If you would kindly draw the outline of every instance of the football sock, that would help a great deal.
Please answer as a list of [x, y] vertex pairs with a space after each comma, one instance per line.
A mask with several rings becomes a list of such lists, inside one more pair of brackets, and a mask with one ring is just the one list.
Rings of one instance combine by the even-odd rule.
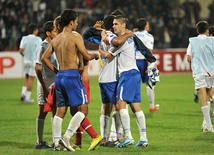
[[210, 113], [209, 106], [207, 105], [205, 106], [203, 106], [201, 107], [203, 115], [204, 115], [204, 119], [208, 128], [212, 126], [210, 115]]
[[44, 124], [45, 120], [44, 119], [36, 118], [36, 129], [37, 137], [37, 141], [38, 145], [42, 140], [43, 142], [43, 138]]
[[99, 135], [98, 134], [93, 127], [90, 122], [88, 118], [86, 116], [81, 123], [82, 128], [92, 137], [90, 138], [95, 138]]
[[54, 142], [58, 142], [58, 141], [61, 137], [61, 133], [62, 123], [63, 119], [55, 115], [53, 119], [52, 128], [54, 140]]
[[26, 86], [22, 86], [22, 90], [21, 95], [25, 95], [27, 90], [27, 87]]
[[148, 99], [150, 104], [150, 108], [154, 108], [154, 101], [155, 99], [154, 90], [152, 89], [148, 86], [146, 86], [147, 94]]
[[120, 138], [121, 135], [122, 137], [123, 133], [123, 128], [121, 122], [120, 115], [118, 111], [114, 111], [112, 115], [112, 122], [114, 118], [114, 126], [116, 127], [113, 127], [117, 130], [115, 132], [117, 133], [117, 137]]
[[82, 112], [78, 111], [71, 119], [67, 129], [64, 135], [64, 138], [68, 139], [72, 138], [70, 137], [73, 136], [74, 132], [79, 128], [80, 124], [83, 120], [85, 117], [85, 116]]
[[145, 116], [143, 112], [144, 111], [138, 111], [140, 112], [135, 112], [136, 118], [137, 123], [140, 134], [140, 140], [147, 140], [146, 131], [146, 123]]
[[109, 117], [104, 115], [100, 115], [100, 132], [102, 137], [106, 140], [108, 135], [109, 120]]
[[112, 115], [112, 119], [110, 132], [108, 141], [116, 141], [117, 139], [116, 125], [115, 114], [115, 110]]
[[31, 95], [31, 91], [26, 91], [26, 99], [30, 99]]
[[130, 127], [130, 117], [128, 113], [128, 110], [126, 109], [122, 109], [118, 112], [120, 113], [121, 121], [123, 128], [124, 128], [125, 136], [126, 137], [130, 139], [132, 139], [132, 137]]

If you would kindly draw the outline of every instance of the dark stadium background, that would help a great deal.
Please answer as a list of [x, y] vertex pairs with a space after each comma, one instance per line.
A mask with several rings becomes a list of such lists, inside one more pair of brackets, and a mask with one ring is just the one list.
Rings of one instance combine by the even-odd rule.
[[[32, 22], [37, 24], [41, 28], [45, 21], [52, 20], [61, 13], [62, 10], [66, 8], [71, 8], [76, 10], [79, 14], [79, 21], [78, 32], [82, 34], [86, 28], [93, 25], [98, 20], [102, 20], [104, 16], [109, 14], [113, 10], [118, 8], [125, 12], [130, 22], [129, 25], [129, 29], [132, 29], [137, 18], [142, 17], [146, 17], [150, 21], [151, 29], [150, 33], [154, 35], [155, 39], [155, 49], [172, 48], [185, 48], [188, 43], [188, 38], [196, 35], [195, 28], [195, 24], [200, 20], [207, 20], [211, 26], [214, 24], [214, 0], [136, 0], [72, 0], [0, 0], [0, 29], [1, 27], [0, 36], [0, 51], [13, 51], [18, 49], [20, 40], [23, 35], [26, 35], [26, 26]], [[89, 44], [88, 48], [95, 48]], [[43, 38], [41, 30], [40, 36]]]

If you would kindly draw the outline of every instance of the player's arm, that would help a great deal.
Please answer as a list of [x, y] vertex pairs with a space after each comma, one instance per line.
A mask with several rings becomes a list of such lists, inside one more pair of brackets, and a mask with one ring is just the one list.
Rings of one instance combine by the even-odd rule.
[[44, 94], [44, 100], [45, 98], [45, 101], [48, 96], [49, 91], [44, 82], [42, 74], [42, 65], [38, 63], [36, 63], [35, 68], [35, 72], [36, 70], [37, 77], [39, 81], [42, 86]]
[[134, 36], [134, 33], [131, 31], [127, 31], [126, 33], [117, 37], [112, 40], [113, 45], [118, 46], [122, 45], [127, 39]]
[[187, 60], [190, 64], [191, 62], [191, 56], [189, 55], [187, 55]]
[[81, 77], [82, 79], [83, 84], [84, 83], [89, 81], [88, 67], [88, 63], [85, 65], [84, 65]]
[[19, 52], [23, 57], [24, 55], [24, 50], [25, 49], [21, 48], [20, 47]]
[[76, 36], [75, 41], [78, 52], [80, 52], [83, 56], [83, 58], [89, 61], [89, 60], [96, 59], [96, 60], [99, 59], [99, 55], [94, 53], [92, 54], [88, 53], [83, 41], [82, 36], [81, 38], [80, 34], [76, 34]]
[[43, 51], [44, 53], [44, 48], [41, 47], [39, 51], [37, 53], [37, 58], [35, 66], [35, 70], [37, 77], [37, 78], [39, 81], [43, 89], [44, 93], [44, 98], [46, 101], [46, 99], [48, 95], [49, 91], [46, 85], [45, 84], [42, 74], [42, 65], [41, 58]]
[[24, 40], [24, 36], [21, 40], [19, 48], [19, 52], [23, 57], [24, 55], [24, 46], [25, 48]]
[[102, 56], [108, 59], [109, 59], [113, 56], [112, 55], [110, 52], [106, 51], [103, 50], [100, 44], [99, 47], [99, 52], [101, 55]]
[[186, 57], [187, 55], [187, 60], [190, 64], [191, 62], [191, 45], [189, 44], [187, 48]]
[[58, 69], [50, 62], [49, 58], [53, 52], [54, 52], [52, 42], [48, 47], [44, 53], [41, 58], [41, 61], [51, 70], [57, 74], [58, 73]]

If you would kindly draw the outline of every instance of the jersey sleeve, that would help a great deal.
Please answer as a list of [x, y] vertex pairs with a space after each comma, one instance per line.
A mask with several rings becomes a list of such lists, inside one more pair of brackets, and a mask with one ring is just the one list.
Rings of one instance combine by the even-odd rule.
[[187, 48], [186, 56], [187, 55], [191, 56], [191, 44], [189, 44]]
[[25, 38], [26, 37], [22, 37], [19, 48], [25, 49], [24, 48], [25, 40], [24, 42]]
[[154, 37], [152, 36], [150, 36], [150, 38], [147, 43], [147, 45], [146, 45], [148, 49], [153, 50], [154, 46]]
[[38, 52], [36, 54], [36, 61], [34, 61], [38, 64], [42, 64], [41, 58], [43, 53], [44, 53], [43, 47], [41, 46], [40, 45]]

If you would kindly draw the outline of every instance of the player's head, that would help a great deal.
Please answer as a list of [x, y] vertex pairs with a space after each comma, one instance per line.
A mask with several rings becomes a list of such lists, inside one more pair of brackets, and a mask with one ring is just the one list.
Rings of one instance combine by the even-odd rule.
[[113, 24], [114, 16], [112, 15], [110, 15], [106, 17], [103, 19], [103, 27], [107, 30], [111, 30], [113, 26]]
[[119, 34], [127, 28], [128, 20], [126, 17], [119, 15], [117, 16], [115, 16], [113, 22], [113, 26], [114, 32], [115, 34]]
[[209, 29], [209, 36], [214, 36], [214, 26], [210, 26]]
[[196, 25], [196, 29], [197, 33], [202, 34], [210, 32], [209, 31], [209, 24], [205, 21], [199, 21]]
[[38, 30], [38, 26], [36, 24], [32, 23], [30, 23], [27, 28], [29, 34], [33, 34], [37, 35], [39, 31]]
[[54, 20], [54, 26], [58, 34], [62, 32], [61, 20], [61, 16], [57, 16]]
[[119, 9], [115, 9], [117, 10], [112, 11], [110, 15], [114, 15], [115, 16], [120, 15], [126, 17], [125, 13], [121, 10]]
[[72, 26], [73, 31], [74, 30], [76, 30], [78, 23], [78, 14], [73, 10], [69, 9], [65, 9], [61, 14], [61, 20], [60, 24], [61, 23], [60, 25], [64, 28], [66, 26], [70, 26], [68, 25]]
[[135, 25], [135, 27], [138, 31], [142, 31], [145, 30], [149, 31], [149, 23], [147, 19], [145, 18], [141, 18], [137, 19], [137, 21]]
[[52, 39], [57, 35], [53, 22], [54, 21], [50, 21], [46, 22], [43, 26], [43, 30], [45, 34], [46, 37], [50, 37]]

